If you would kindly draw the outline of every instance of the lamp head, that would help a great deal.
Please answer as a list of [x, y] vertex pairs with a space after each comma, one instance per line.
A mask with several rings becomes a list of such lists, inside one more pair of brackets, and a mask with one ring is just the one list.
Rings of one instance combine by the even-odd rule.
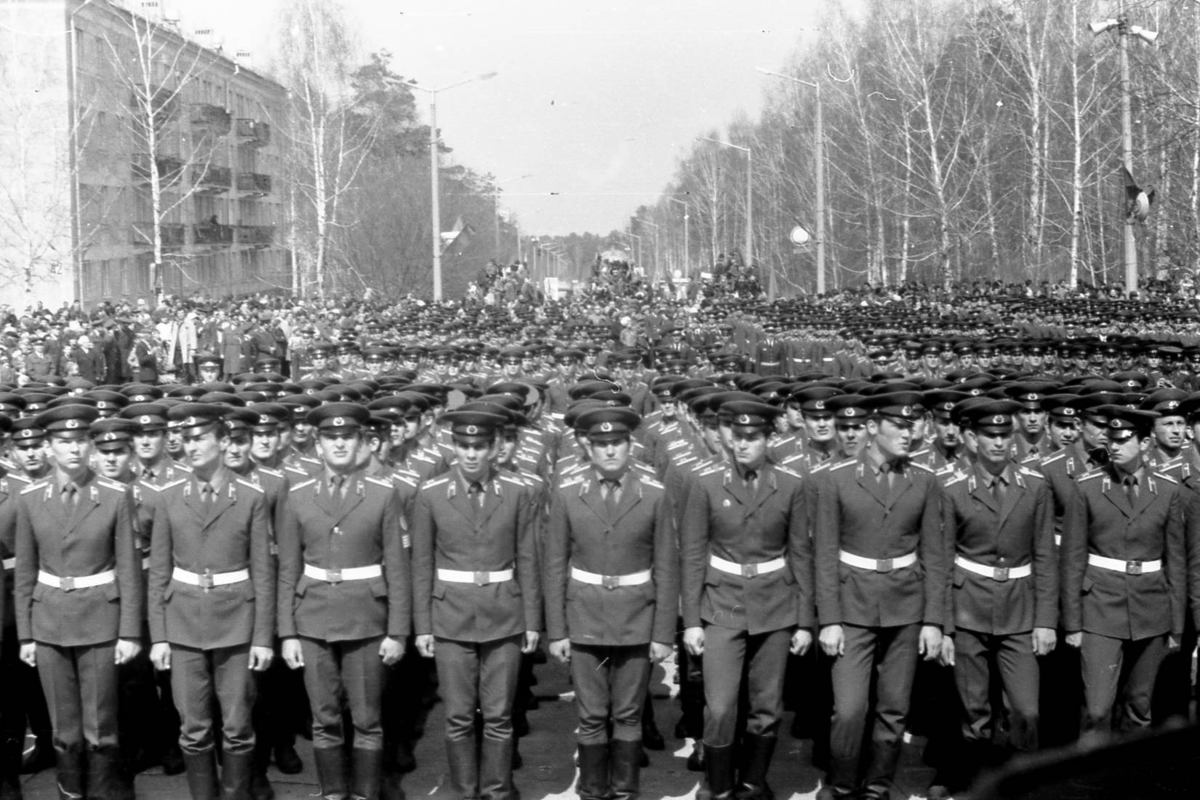
[[1089, 27], [1093, 34], [1098, 36], [1099, 35], [1113, 29], [1119, 25], [1119, 21], [1116, 19], [1109, 19], [1090, 23]]
[[1129, 28], [1130, 33], [1140, 38], [1148, 44], [1153, 44], [1156, 40], [1158, 36], [1158, 32], [1149, 30], [1138, 26], [1132, 26]]

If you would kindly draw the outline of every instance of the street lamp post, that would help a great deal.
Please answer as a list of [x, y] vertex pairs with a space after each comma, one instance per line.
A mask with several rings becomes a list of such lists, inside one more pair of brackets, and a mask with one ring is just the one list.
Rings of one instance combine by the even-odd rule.
[[490, 72], [436, 88], [428, 88], [411, 81], [404, 85], [430, 94], [430, 130], [429, 143], [431, 167], [431, 216], [432, 220], [433, 296], [434, 303], [442, 300], [442, 246], [440, 224], [439, 157], [438, 149], [439, 141], [436, 114], [437, 94], [474, 81], [488, 80], [496, 76], [498, 72]]
[[816, 135], [814, 167], [816, 188], [816, 215], [815, 228], [816, 250], [816, 290], [819, 295], [824, 294], [826, 286], [825, 265], [825, 213], [824, 178], [825, 156], [822, 105], [820, 86], [819, 82], [811, 82], [758, 67], [760, 73], [784, 79], [814, 89], [816, 93], [815, 114], [815, 127]]
[[[500, 251], [500, 232], [501, 224], [499, 208], [499, 204], [500, 186], [506, 183], [532, 177], [532, 173], [523, 175], [501, 181], [492, 181], [494, 209], [494, 222], [495, 234], [494, 249], [497, 257], [499, 257]], [[518, 234], [518, 259], [520, 251], [519, 240]]]
[[654, 279], [657, 280], [660, 275], [659, 229], [659, 225], [639, 217], [637, 221], [642, 224], [651, 226], [654, 230], [654, 253], [655, 257], [654, 270]]
[[689, 256], [689, 210], [686, 202], [673, 197], [669, 198], [669, 200], [682, 206], [684, 214], [684, 262], [682, 275], [686, 277], [690, 271]]
[[642, 264], [641, 243], [642, 236], [635, 234], [631, 231], [626, 234], [632, 239], [637, 239], [636, 252], [638, 265], [644, 267]]
[[[716, 139], [705, 137], [700, 137], [705, 140], [745, 152], [747, 159], [746, 206], [744, 257], [746, 268], [752, 268], [753, 221], [752, 211], [753, 181], [753, 165], [751, 148]], [[774, 269], [769, 269], [768, 301], [774, 301], [776, 294], [776, 279]]]
[[[1152, 45], [1159, 33], [1129, 24], [1124, 12], [1124, 3], [1121, 2], [1118, 18], [1091, 23], [1089, 27], [1094, 35], [1099, 35], [1113, 29], [1117, 30], [1120, 68], [1120, 81], [1123, 163], [1128, 175], [1134, 175], [1131, 100], [1129, 85], [1130, 80], [1128, 54], [1128, 39], [1131, 34]], [[1127, 296], [1138, 290], [1139, 280], [1134, 226], [1137, 220], [1133, 214], [1126, 213], [1124, 223], [1124, 244], [1125, 290]]]

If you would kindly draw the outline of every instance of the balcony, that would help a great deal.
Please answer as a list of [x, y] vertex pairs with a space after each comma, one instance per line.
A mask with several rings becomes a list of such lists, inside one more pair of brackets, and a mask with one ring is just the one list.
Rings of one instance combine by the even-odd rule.
[[146, 154], [135, 154], [132, 160], [132, 173], [134, 181], [140, 185], [151, 183], [152, 170], [156, 168], [158, 176], [160, 187], [170, 186], [179, 182], [182, 177], [184, 166], [183, 162], [179, 159], [167, 156], [161, 156], [153, 158]]
[[206, 128], [215, 135], [225, 135], [230, 132], [232, 125], [232, 115], [223, 107], [218, 105], [206, 103], [194, 104], [191, 120], [193, 127]]
[[237, 225], [239, 244], [253, 246], [257, 248], [263, 248], [271, 246], [274, 242], [275, 226], [271, 225]]
[[197, 224], [193, 226], [194, 244], [199, 245], [214, 246], [218, 247], [232, 245], [234, 238], [234, 226], [210, 223]]
[[253, 147], [261, 147], [270, 143], [270, 124], [247, 118], [238, 118], [236, 128], [236, 134], [239, 139], [247, 140], [240, 143]]
[[142, 84], [138, 84], [132, 88], [130, 95], [130, 108], [143, 125], [147, 124], [145, 118], [148, 114], [152, 114], [155, 126], [160, 127], [177, 117], [179, 111], [178, 92], [165, 87], [155, 86], [146, 87]]
[[[168, 223], [160, 223], [159, 227], [162, 246], [165, 248], [180, 247], [185, 244], [185, 228], [184, 224]], [[132, 245], [142, 248], [154, 246], [154, 223], [149, 221], [133, 223], [130, 230], [131, 236], [130, 240]]]
[[255, 173], [239, 173], [237, 177], [237, 187], [239, 192], [246, 194], [252, 194], [261, 196], [265, 196], [270, 194], [272, 190], [272, 180], [271, 175]]
[[218, 194], [226, 192], [232, 186], [232, 173], [231, 168], [211, 165], [193, 166], [191, 173], [191, 180], [197, 192], [208, 194]]

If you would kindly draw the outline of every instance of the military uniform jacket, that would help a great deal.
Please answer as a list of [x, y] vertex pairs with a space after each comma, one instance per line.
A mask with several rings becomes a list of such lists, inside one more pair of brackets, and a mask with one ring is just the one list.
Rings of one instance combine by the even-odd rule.
[[[1184, 510], [1195, 502], [1172, 478], [1143, 467], [1135, 500], [1131, 503], [1112, 467], [1104, 467], [1078, 479], [1074, 500], [1067, 505], [1061, 553], [1063, 628], [1068, 632], [1085, 631], [1119, 639], [1138, 640], [1167, 633], [1183, 634], [1187, 576]], [[1089, 553], [1124, 561], [1164, 561], [1160, 571], [1130, 574], [1088, 565]], [[1188, 541], [1195, 541], [1200, 522], [1193, 508], [1188, 508]]]
[[[276, 595], [276, 568], [270, 549], [270, 528], [264, 490], [224, 469], [224, 484], [207, 506], [201, 498], [199, 482], [193, 475], [163, 487], [157, 498], [151, 545], [151, 560], [149, 582], [149, 621], [152, 640], [201, 649], [225, 648], [246, 645], [272, 647], [275, 633]], [[249, 569], [250, 580], [206, 589], [173, 579], [174, 567], [198, 574], [217, 574]]]
[[[669, 645], [673, 640], [678, 609], [678, 553], [673, 515], [662, 484], [632, 469], [625, 474], [615, 510], [611, 515], [594, 470], [560, 485], [553, 496], [545, 545], [545, 590], [547, 633], [552, 640], [567, 638], [582, 645], [641, 645], [653, 641]], [[602, 576], [621, 576], [651, 570], [652, 582], [638, 586], [607, 586], [582, 583], [570, 577], [571, 567]]]
[[[325, 641], [357, 640], [385, 636], [403, 640], [410, 632], [411, 604], [411, 577], [406, 542], [408, 535], [400, 495], [389, 480], [367, 476], [360, 470], [348, 476], [343, 498], [333, 493], [325, 476], [293, 486], [284, 505], [277, 534], [279, 549], [278, 627], [280, 637], [300, 636]], [[328, 571], [382, 565], [383, 576], [335, 583], [304, 576], [305, 564]]]
[[[802, 479], [795, 472], [766, 463], [759, 472], [757, 492], [752, 493], [732, 464], [704, 469], [691, 484], [682, 514], [681, 537], [681, 598], [684, 627], [698, 627], [703, 622], [756, 634], [794, 627], [813, 627], [813, 567], [811, 543], [807, 534]], [[745, 566], [785, 558], [786, 568], [750, 577], [723, 572], [710, 565], [710, 555]]]
[[960, 628], [985, 634], [1006, 635], [1028, 632], [1035, 627], [1056, 628], [1058, 617], [1058, 560], [1053, 535], [1052, 498], [1042, 474], [1010, 465], [1004, 470], [1007, 483], [1003, 504], [999, 508], [977, 465], [946, 482], [942, 500], [942, 525], [951, 542], [950, 558], [957, 554], [976, 564], [1001, 569], [1032, 565], [1032, 577], [998, 580], [952, 565], [952, 589], [948, 596], [951, 608], [946, 617], [946, 631]]
[[[21, 642], [34, 641], [65, 647], [94, 645], [118, 639], [139, 639], [143, 606], [140, 558], [135, 549], [131, 502], [126, 486], [91, 473], [80, 483], [75, 510], [64, 507], [55, 476], [30, 484], [17, 495], [15, 590], [17, 632]], [[115, 569], [116, 581], [98, 586], [65, 590], [37, 582], [39, 570], [61, 578], [79, 578]]]
[[11, 472], [5, 473], [0, 469], [0, 559], [3, 559], [3, 582], [0, 588], [0, 618], [4, 630], [15, 627], [14, 600], [15, 551], [17, 506], [15, 496], [29, 485], [30, 481]]
[[[541, 629], [541, 592], [536, 549], [535, 514], [529, 488], [522, 478], [495, 470], [485, 483], [482, 509], [468, 495], [468, 487], [455, 470], [421, 486], [415, 502], [412, 524], [413, 613], [414, 632], [464, 642], [487, 642]], [[514, 570], [514, 580], [484, 584], [447, 582], [436, 577], [438, 568], [468, 572]]]
[[[816, 571], [817, 615], [821, 626], [844, 623], [858, 626], [887, 627], [918, 623], [939, 626], [945, 625], [945, 597], [948, 583], [946, 541], [941, 529], [940, 484], [930, 469], [912, 463], [895, 476], [892, 488], [880, 483], [868, 461], [868, 451], [865, 447], [857, 458], [831, 466], [821, 474], [817, 488], [817, 505], [813, 524]], [[917, 565], [881, 572], [853, 567], [839, 561], [839, 551], [876, 560], [896, 558], [917, 551]]]

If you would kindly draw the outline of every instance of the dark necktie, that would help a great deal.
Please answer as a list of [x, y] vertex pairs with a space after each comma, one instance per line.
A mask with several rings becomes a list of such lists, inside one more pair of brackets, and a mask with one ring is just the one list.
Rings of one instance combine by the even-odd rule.
[[757, 485], [758, 471], [754, 470], [747, 470], [745, 473], [745, 482], [747, 487], [752, 495], [757, 491]]
[[63, 506], [69, 516], [73, 513], [77, 505], [78, 488], [72, 481], [64, 486], [62, 497]]
[[153, 470], [149, 467], [144, 467], [141, 473], [141, 477], [146, 480], [151, 480], [154, 478], [154, 474]]
[[992, 487], [993, 497], [998, 508], [1002, 508], [1006, 494], [1006, 481], [1003, 475], [996, 475], [993, 480]]
[[1137, 478], [1133, 475], [1128, 475], [1123, 478], [1123, 482], [1127, 498], [1132, 506], [1138, 497], [1139, 490]]
[[202, 503], [206, 506], [210, 504], [214, 496], [214, 490], [212, 484], [208, 482], [203, 482], [200, 486], [200, 496]]
[[602, 481], [607, 511], [610, 517], [615, 514], [617, 506], [620, 487], [620, 481], [611, 479], [606, 479]]
[[880, 467], [880, 483], [889, 493], [893, 484], [893, 466], [891, 462], [883, 462]]
[[339, 475], [335, 475], [330, 478], [330, 490], [337, 500], [341, 500], [344, 494], [344, 488], [345, 480], [344, 476]]
[[471, 500], [473, 507], [482, 508], [483, 502], [483, 488], [481, 482], [472, 482], [468, 488], [468, 495]]

